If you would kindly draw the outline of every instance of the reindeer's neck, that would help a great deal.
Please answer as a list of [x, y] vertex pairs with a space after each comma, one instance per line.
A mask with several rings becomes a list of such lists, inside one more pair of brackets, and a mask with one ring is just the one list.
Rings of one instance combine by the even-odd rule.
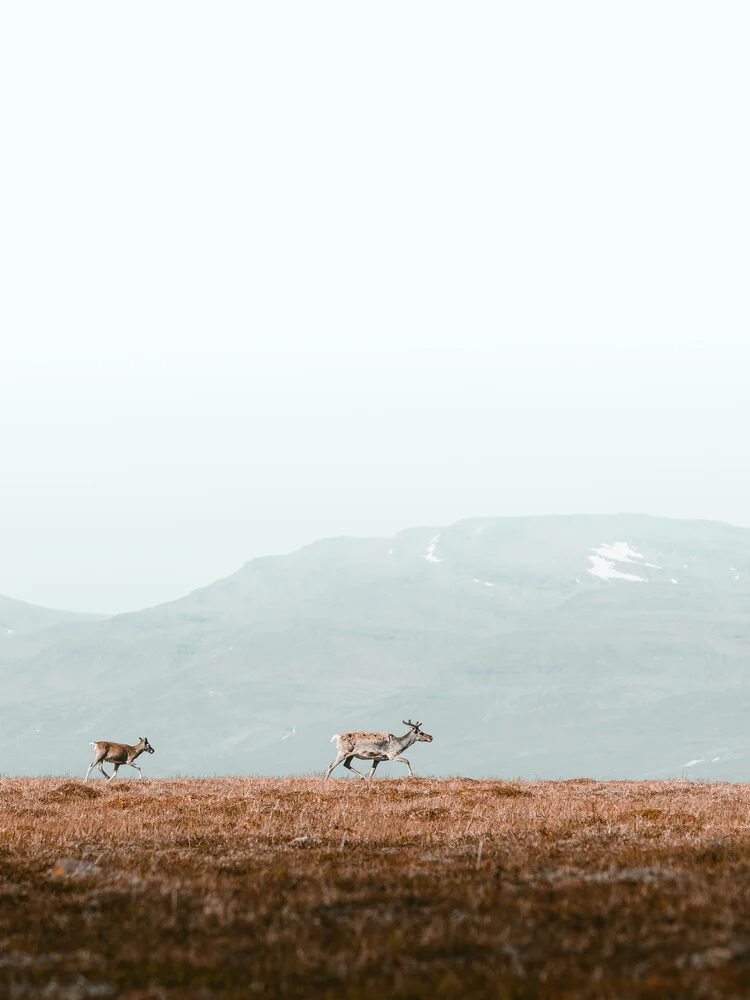
[[416, 733], [412, 730], [411, 730], [403, 736], [399, 737], [394, 737], [395, 741], [398, 743], [402, 750], [406, 749], [414, 743], [417, 739]]

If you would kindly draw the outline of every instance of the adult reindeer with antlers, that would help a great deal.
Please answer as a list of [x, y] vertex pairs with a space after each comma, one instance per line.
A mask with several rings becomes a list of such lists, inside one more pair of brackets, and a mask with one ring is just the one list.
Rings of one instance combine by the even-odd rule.
[[409, 727], [409, 731], [403, 736], [399, 737], [389, 733], [380, 733], [356, 731], [333, 735], [331, 742], [337, 742], [337, 756], [328, 768], [325, 776], [327, 780], [335, 767], [342, 762], [347, 768], [366, 780], [366, 776], [351, 765], [352, 758], [372, 761], [372, 767], [367, 777], [372, 778], [379, 763], [383, 761], [398, 761], [406, 764], [410, 777], [414, 776], [408, 760], [399, 755], [417, 741], [431, 742], [433, 737], [421, 731], [421, 722], [404, 721], [403, 724]]

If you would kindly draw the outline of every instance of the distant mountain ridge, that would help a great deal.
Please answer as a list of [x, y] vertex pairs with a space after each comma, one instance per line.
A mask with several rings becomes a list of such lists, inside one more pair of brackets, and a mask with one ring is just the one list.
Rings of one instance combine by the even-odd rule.
[[42, 607], [0, 595], [0, 642], [5, 637], [15, 634], [20, 634], [42, 630], [63, 623], [100, 620], [106, 616], [101, 615], [72, 612]]
[[[102, 620], [64, 621], [11, 637], [0, 644], [5, 710], [0, 738], [0, 772], [12, 773], [85, 771], [89, 740], [148, 737], [158, 752], [147, 763], [147, 773], [320, 773], [331, 759], [330, 734], [355, 727], [400, 732], [401, 718], [420, 718], [436, 741], [414, 748], [410, 758], [416, 774], [631, 777], [678, 775], [750, 780], [750, 733], [748, 729], [750, 662], [750, 530], [714, 522], [674, 520], [634, 515], [470, 519], [447, 527], [413, 528], [387, 539], [331, 538], [288, 555], [252, 560], [231, 576], [167, 604]], [[199, 760], [188, 748], [198, 734], [202, 740]]]

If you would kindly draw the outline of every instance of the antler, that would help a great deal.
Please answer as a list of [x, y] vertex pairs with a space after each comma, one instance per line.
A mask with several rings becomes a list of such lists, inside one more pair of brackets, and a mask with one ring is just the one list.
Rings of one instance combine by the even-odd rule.
[[402, 720], [403, 724], [409, 727], [417, 729], [421, 726], [422, 722], [417, 722], [415, 723], [411, 721]]

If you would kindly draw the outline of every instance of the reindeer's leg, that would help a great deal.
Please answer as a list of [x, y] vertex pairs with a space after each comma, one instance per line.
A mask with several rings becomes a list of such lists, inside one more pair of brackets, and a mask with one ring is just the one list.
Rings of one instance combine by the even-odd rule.
[[106, 754], [98, 750], [95, 752], [95, 756], [92, 762], [89, 766], [84, 779], [85, 782], [88, 778], [92, 769], [98, 766], [104, 775], [108, 777], [104, 771], [101, 763], [104, 761]]
[[368, 776], [371, 779], [373, 776], [377, 767], [380, 762], [379, 760], [375, 759], [373, 759], [371, 770]]
[[413, 777], [413, 773], [409, 762], [406, 758], [398, 756], [399, 757], [390, 758], [394, 761], [402, 762], [406, 764], [410, 777]]
[[118, 763], [114, 763], [114, 767], [113, 772], [110, 778], [109, 779], [110, 781], [114, 779], [117, 775], [118, 770], [120, 766], [120, 764]]
[[142, 770], [141, 770], [140, 766], [132, 762], [130, 762], [130, 766], [136, 769], [139, 773], [139, 780], [143, 780]]
[[344, 761], [344, 767], [352, 771], [358, 775], [361, 779], [366, 780], [365, 775], [352, 766], [351, 763], [353, 756], [348, 756]]
[[331, 772], [344, 760], [346, 754], [339, 752], [336, 757], [334, 761], [330, 764], [325, 775], [326, 779], [330, 777]]

